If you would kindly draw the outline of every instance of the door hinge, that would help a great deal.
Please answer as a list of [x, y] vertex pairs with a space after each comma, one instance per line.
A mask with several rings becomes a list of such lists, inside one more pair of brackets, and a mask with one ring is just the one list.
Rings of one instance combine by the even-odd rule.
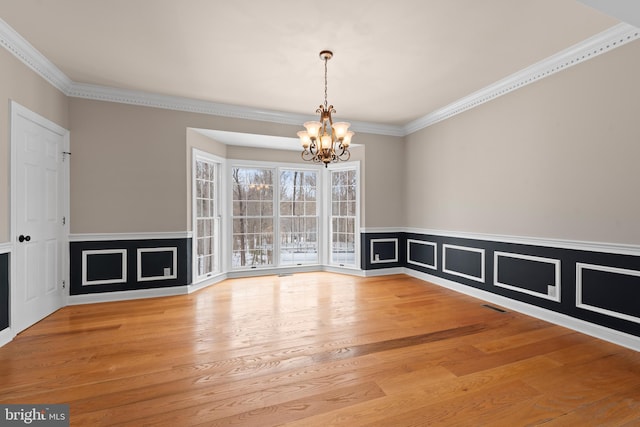
[[66, 225], [66, 218], [64, 215], [62, 218], [62, 225]]
[[66, 289], [66, 282], [64, 279], [62, 282], [62, 288], [65, 289]]

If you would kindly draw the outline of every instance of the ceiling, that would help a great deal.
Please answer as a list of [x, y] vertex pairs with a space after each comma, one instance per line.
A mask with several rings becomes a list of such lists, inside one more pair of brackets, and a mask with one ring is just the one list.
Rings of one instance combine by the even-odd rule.
[[338, 119], [400, 126], [430, 113], [613, 26], [621, 21], [575, 0], [315, 0], [226, 0], [0, 0], [0, 17], [75, 82], [153, 93], [285, 113], [312, 114], [324, 98], [323, 63], [318, 57], [319, 50], [332, 49], [335, 57], [328, 64], [328, 101], [336, 107]]

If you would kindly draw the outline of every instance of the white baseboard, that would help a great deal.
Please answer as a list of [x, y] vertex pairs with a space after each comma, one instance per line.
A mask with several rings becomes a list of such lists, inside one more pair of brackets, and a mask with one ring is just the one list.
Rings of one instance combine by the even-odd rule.
[[189, 290], [187, 285], [178, 286], [161, 288], [146, 289], [123, 291], [108, 292], [91, 294], [71, 295], [68, 298], [68, 305], [74, 305], [95, 303], [123, 301], [148, 298], [172, 296], [189, 294]]
[[508, 298], [479, 289], [464, 285], [442, 278], [410, 269], [405, 269], [405, 274], [476, 298], [558, 325], [637, 351], [640, 351], [640, 337], [628, 334], [578, 319], [556, 312]]
[[0, 332], [0, 347], [1, 347], [12, 341], [15, 336], [15, 335], [10, 327], [8, 327], [1, 331]]
[[207, 279], [194, 284], [188, 285], [188, 293], [190, 294], [226, 280], [228, 277], [226, 273], [220, 274], [213, 277], [207, 278]]
[[300, 266], [286, 267], [260, 268], [235, 271], [230, 271], [226, 273], [228, 278], [236, 278], [251, 277], [285, 274], [292, 274], [304, 272], [311, 272], [322, 271], [323, 267], [318, 264], [313, 265]]
[[366, 272], [364, 270], [352, 268], [339, 267], [324, 265], [316, 271], [321, 271], [349, 275], [361, 277], [365, 277]]
[[364, 276], [367, 277], [382, 276], [389, 275], [402, 274], [406, 274], [406, 268], [402, 267], [394, 267], [390, 268], [379, 269], [365, 270], [364, 272]]

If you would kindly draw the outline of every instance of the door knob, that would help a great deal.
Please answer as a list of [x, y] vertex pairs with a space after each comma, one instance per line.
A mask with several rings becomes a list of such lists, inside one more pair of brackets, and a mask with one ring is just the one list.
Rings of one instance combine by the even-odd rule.
[[31, 239], [31, 237], [29, 235], [25, 236], [24, 235], [20, 235], [18, 239], [21, 243], [25, 241], [29, 242]]

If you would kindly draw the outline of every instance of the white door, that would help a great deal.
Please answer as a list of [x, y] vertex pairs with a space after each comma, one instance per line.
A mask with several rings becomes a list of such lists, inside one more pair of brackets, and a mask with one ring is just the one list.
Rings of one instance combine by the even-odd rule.
[[12, 141], [12, 233], [14, 249], [12, 265], [14, 269], [11, 284], [11, 331], [16, 334], [60, 308], [63, 303], [63, 263], [64, 256], [63, 246], [64, 182], [66, 175], [62, 164], [66, 137], [66, 131], [13, 102], [11, 135]]

